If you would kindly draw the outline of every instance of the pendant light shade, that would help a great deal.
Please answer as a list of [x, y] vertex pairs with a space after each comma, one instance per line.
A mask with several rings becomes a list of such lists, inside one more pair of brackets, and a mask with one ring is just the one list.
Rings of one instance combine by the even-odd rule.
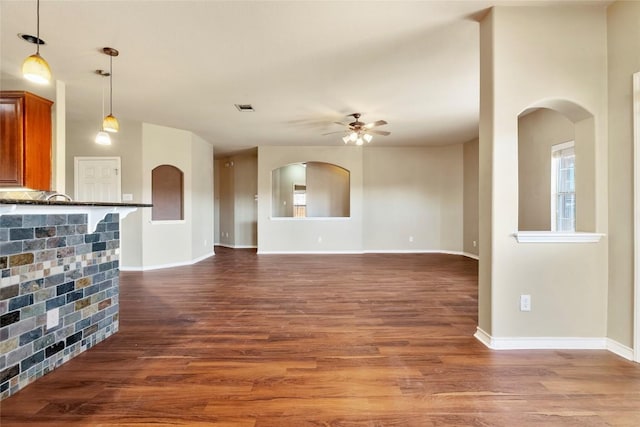
[[103, 131], [101, 131], [97, 133], [95, 140], [96, 143], [100, 145], [111, 145], [111, 140], [110, 136], [107, 132]]
[[109, 113], [103, 120], [103, 125], [102, 127], [104, 131], [115, 133], [119, 132], [119, 124], [117, 119], [113, 114], [113, 69], [112, 67], [113, 57], [118, 56], [119, 54], [118, 50], [108, 47], [103, 48], [103, 53], [110, 57], [110, 68], [109, 73], [110, 85], [110, 92], [109, 96], [110, 100], [109, 107], [110, 105]]
[[119, 130], [119, 123], [115, 116], [111, 114], [108, 115], [104, 117], [102, 126], [103, 130], [108, 132], [117, 133]]
[[24, 62], [22, 68], [22, 73], [24, 78], [35, 83], [42, 84], [48, 84], [51, 79], [51, 71], [47, 62], [37, 52], [27, 58]]
[[50, 82], [52, 74], [49, 66], [47, 62], [39, 53], [40, 44], [45, 44], [39, 37], [39, 18], [40, 2], [37, 0], [37, 31], [35, 40], [36, 48], [36, 53], [27, 57], [23, 63], [22, 69], [23, 77], [28, 80], [40, 84], [47, 84]]

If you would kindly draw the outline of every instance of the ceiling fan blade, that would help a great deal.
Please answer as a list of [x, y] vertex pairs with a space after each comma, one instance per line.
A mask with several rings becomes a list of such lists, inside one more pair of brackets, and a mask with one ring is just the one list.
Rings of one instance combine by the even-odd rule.
[[389, 123], [384, 120], [379, 120], [374, 122], [366, 124], [364, 127], [368, 129], [372, 128], [373, 127], [380, 126], [388, 124]]
[[328, 135], [341, 133], [345, 133], [345, 131], [344, 130], [338, 131], [337, 131], [320, 134], [323, 136]]
[[340, 125], [345, 126], [349, 126], [349, 124], [335, 121], [335, 122], [332, 123]]
[[391, 134], [392, 133], [388, 131], [374, 130], [367, 130], [366, 132], [368, 133], [380, 135], [385, 136], [387, 136]]

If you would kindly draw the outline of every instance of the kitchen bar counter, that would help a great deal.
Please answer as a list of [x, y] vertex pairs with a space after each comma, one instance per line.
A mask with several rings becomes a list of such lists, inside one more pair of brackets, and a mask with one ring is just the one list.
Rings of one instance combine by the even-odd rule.
[[139, 208], [152, 207], [152, 204], [130, 203], [92, 202], [48, 200], [14, 199], [0, 199], [0, 215], [36, 215], [59, 214], [88, 214], [88, 231], [91, 232], [95, 231], [97, 225], [108, 213], [118, 213], [121, 219], [125, 218], [128, 214], [135, 211]]
[[119, 281], [120, 223], [125, 216], [139, 208], [151, 207], [149, 204], [31, 200], [0, 198], [0, 401], [117, 332], [119, 325]]

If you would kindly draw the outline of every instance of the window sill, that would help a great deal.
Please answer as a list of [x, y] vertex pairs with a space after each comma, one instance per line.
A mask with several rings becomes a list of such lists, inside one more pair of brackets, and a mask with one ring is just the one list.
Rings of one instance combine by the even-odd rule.
[[518, 231], [513, 235], [519, 243], [598, 243], [604, 235], [603, 233], [581, 232], [563, 232], [541, 231]]
[[187, 222], [184, 220], [152, 220], [151, 219], [150, 224], [155, 225], [174, 224], [183, 224]]

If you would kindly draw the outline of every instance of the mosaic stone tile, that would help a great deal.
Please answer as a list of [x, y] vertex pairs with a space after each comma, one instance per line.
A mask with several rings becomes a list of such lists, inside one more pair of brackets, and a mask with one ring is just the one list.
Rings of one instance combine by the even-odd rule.
[[32, 253], [20, 253], [22, 254], [13, 255], [9, 257], [9, 266], [12, 267], [25, 265], [32, 264], [34, 261], [34, 254]]
[[22, 252], [22, 249], [23, 245], [21, 241], [13, 241], [9, 242], [4, 242], [0, 243], [0, 255], [9, 255], [16, 254]]
[[46, 240], [44, 239], [36, 239], [32, 240], [28, 240], [23, 242], [23, 250], [26, 251], [36, 251], [45, 249], [46, 245]]
[[12, 285], [5, 287], [0, 288], [0, 299], [5, 300], [6, 300], [19, 295], [20, 291], [20, 287], [16, 284], [17, 285]]
[[19, 228], [23, 226], [23, 215], [2, 215], [0, 218], [0, 228]]
[[66, 246], [66, 238], [64, 237], [52, 237], [47, 239], [47, 248], [57, 248]]
[[[116, 332], [119, 326], [118, 296], [119, 216], [110, 214], [99, 223], [94, 233], [87, 234], [87, 215], [81, 214], [64, 215], [0, 215], [0, 325], [0, 399], [5, 398]], [[46, 329], [46, 311], [54, 308], [58, 309], [61, 321], [57, 327]]]

